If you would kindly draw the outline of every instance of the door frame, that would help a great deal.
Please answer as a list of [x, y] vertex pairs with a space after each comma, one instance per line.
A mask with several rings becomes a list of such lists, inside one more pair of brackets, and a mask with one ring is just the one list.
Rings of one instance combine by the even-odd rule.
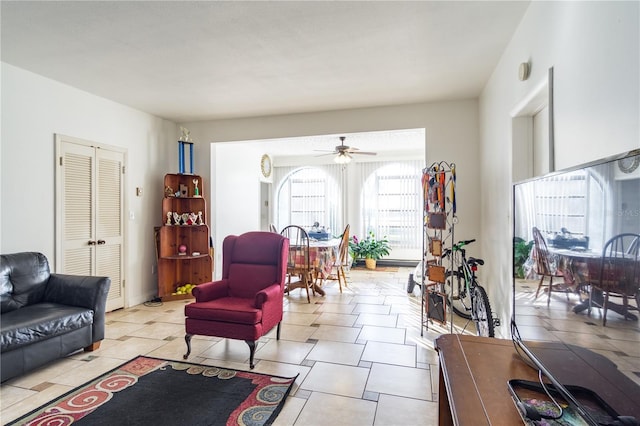
[[123, 226], [122, 229], [122, 269], [121, 274], [123, 302], [123, 307], [127, 307], [127, 293], [126, 284], [128, 267], [127, 263], [128, 243], [128, 222], [124, 213], [128, 211], [127, 183], [128, 155], [128, 150], [124, 147], [96, 142], [61, 134], [55, 134], [54, 140], [55, 148], [55, 203], [54, 208], [55, 220], [54, 235], [55, 239], [54, 262], [54, 272], [63, 273], [62, 256], [62, 242], [61, 233], [63, 228], [61, 211], [62, 207], [61, 198], [63, 189], [61, 186], [62, 180], [60, 175], [61, 169], [59, 166], [62, 156], [62, 148], [64, 144], [69, 143], [74, 144], [111, 151], [120, 152], [123, 156], [123, 166], [125, 171], [122, 175], [122, 199], [121, 214]]

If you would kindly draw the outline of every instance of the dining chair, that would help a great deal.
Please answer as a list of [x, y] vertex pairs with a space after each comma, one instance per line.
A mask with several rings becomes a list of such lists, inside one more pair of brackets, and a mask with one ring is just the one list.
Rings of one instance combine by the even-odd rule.
[[[553, 278], [561, 278], [565, 281], [565, 276], [559, 267], [557, 257], [550, 253], [543, 235], [537, 227], [533, 227], [534, 247], [533, 245], [534, 269], [535, 273], [541, 276], [536, 292], [535, 296], [536, 300], [540, 291], [545, 285], [548, 286], [548, 298], [547, 303], [549, 306], [551, 294], [554, 289]], [[563, 286], [568, 300], [569, 300], [569, 285]], [[547, 277], [549, 278], [549, 283], [545, 284], [544, 282]]]
[[350, 230], [350, 226], [351, 225], [347, 224], [342, 235], [340, 244], [338, 250], [338, 256], [335, 261], [333, 267], [335, 268], [337, 280], [338, 280], [340, 293], [342, 293], [343, 284], [346, 289], [347, 285], [345, 270], [348, 266], [349, 258], [349, 248]]
[[[589, 311], [590, 315], [592, 306], [596, 305], [594, 298], [598, 291], [602, 291], [603, 299], [601, 305], [598, 303], [602, 309], [602, 326], [606, 325], [609, 297], [621, 297], [623, 306], [622, 313], [625, 319], [629, 318], [629, 310], [639, 310], [640, 304], [640, 234], [630, 233], [623, 233], [613, 237], [605, 243], [599, 265], [599, 270], [594, 273], [597, 279], [591, 280], [591, 288], [589, 300]], [[629, 304], [629, 298], [635, 298], [636, 303], [635, 307]]]
[[[310, 303], [310, 295], [309, 288], [315, 297], [315, 291], [313, 285], [313, 272], [310, 261], [309, 235], [302, 227], [295, 225], [289, 225], [284, 228], [280, 234], [289, 240], [289, 247], [287, 265], [287, 284], [285, 290], [285, 294], [290, 294], [291, 290], [298, 288], [304, 288], [306, 292], [308, 303]], [[292, 278], [297, 280], [292, 283]]]

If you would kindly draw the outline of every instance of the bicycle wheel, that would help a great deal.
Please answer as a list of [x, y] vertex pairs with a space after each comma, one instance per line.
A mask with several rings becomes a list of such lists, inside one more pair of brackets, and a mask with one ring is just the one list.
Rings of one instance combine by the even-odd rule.
[[490, 337], [494, 337], [495, 332], [494, 327], [494, 323], [490, 303], [485, 290], [482, 286], [477, 285], [472, 289], [473, 295], [472, 299], [473, 301], [473, 306], [472, 313], [474, 324], [475, 322], [478, 336]]
[[467, 289], [463, 275], [458, 273], [458, 271], [447, 271], [445, 274], [444, 290], [447, 297], [447, 302], [451, 307], [454, 313], [463, 318], [467, 319], [471, 319], [471, 309], [472, 311], [471, 295]]

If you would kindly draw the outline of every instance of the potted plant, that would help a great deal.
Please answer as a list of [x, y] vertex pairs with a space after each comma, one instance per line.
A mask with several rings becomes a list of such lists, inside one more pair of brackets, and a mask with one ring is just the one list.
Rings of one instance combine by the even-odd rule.
[[354, 260], [358, 258], [364, 258], [367, 269], [375, 269], [376, 265], [376, 261], [384, 256], [389, 255], [390, 249], [388, 240], [385, 236], [381, 239], [376, 239], [375, 234], [371, 230], [365, 239], [359, 240], [355, 235], [351, 238], [349, 246]]
[[516, 278], [524, 278], [525, 276], [524, 265], [528, 258], [532, 247], [534, 243], [533, 240], [528, 242], [523, 239], [519, 237], [514, 237], [514, 274]]

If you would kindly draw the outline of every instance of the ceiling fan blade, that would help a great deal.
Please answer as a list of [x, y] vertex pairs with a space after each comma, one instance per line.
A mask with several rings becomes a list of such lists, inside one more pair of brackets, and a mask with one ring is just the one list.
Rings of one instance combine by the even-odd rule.
[[349, 151], [349, 154], [362, 155], [377, 155], [377, 153], [375, 152], [357, 151]]

